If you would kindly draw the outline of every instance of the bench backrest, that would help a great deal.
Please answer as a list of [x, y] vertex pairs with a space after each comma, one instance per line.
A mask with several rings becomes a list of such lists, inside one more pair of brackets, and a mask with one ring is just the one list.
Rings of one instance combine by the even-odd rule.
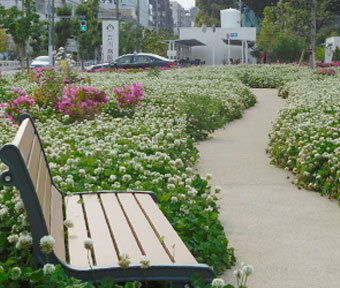
[[[29, 220], [32, 232], [33, 244], [35, 250], [39, 249], [39, 242], [41, 237], [49, 234], [53, 236], [56, 242], [54, 252], [60, 259], [64, 260], [65, 256], [63, 218], [63, 197], [59, 190], [54, 186], [47, 160], [41, 141], [34, 124], [30, 117], [27, 115], [20, 120], [22, 121], [18, 131], [12, 143], [5, 145], [1, 148], [0, 155], [1, 159], [10, 167], [9, 171], [5, 172], [2, 181], [5, 185], [18, 187], [20, 191], [26, 210]], [[8, 180], [12, 177], [11, 181], [6, 181], [6, 175]], [[37, 226], [41, 226], [40, 230]]]

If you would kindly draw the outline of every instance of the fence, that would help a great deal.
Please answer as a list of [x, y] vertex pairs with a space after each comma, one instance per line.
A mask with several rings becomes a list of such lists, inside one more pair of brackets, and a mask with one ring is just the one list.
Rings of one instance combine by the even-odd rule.
[[21, 68], [20, 63], [20, 61], [15, 60], [13, 61], [7, 60], [4, 60], [0, 61], [0, 70], [6, 71], [13, 70], [17, 70]]

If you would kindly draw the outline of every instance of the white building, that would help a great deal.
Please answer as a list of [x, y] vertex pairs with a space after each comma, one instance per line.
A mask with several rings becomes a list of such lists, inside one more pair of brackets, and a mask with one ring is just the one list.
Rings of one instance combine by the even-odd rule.
[[325, 63], [327, 63], [332, 62], [333, 54], [336, 48], [339, 47], [340, 49], [340, 36], [336, 36], [338, 37], [331, 37], [326, 39], [325, 46]]
[[[256, 27], [245, 27], [223, 28], [217, 27], [214, 29], [211, 27], [204, 28], [200, 27], [191, 27], [189, 28], [180, 28], [180, 40], [189, 39], [195, 39], [206, 45], [204, 46], [180, 47], [177, 55], [179, 59], [185, 59], [189, 58], [190, 60], [199, 59], [209, 65], [228, 64], [229, 62], [234, 63], [256, 63], [256, 60], [251, 57], [249, 49], [249, 44], [256, 41]], [[228, 48], [228, 36], [230, 41], [230, 45]], [[242, 57], [242, 48], [244, 52]]]
[[240, 27], [241, 17], [240, 11], [233, 9], [227, 9], [222, 11], [221, 12], [221, 27], [207, 27], [204, 25], [201, 27], [180, 28], [179, 40], [174, 41], [169, 44], [170, 50], [175, 48], [176, 51], [168, 52], [169, 56], [176, 56], [177, 60], [185, 59], [192, 61], [198, 59], [208, 65], [228, 64], [239, 63], [256, 63], [256, 59], [250, 55], [250, 48], [256, 41], [256, 27]]

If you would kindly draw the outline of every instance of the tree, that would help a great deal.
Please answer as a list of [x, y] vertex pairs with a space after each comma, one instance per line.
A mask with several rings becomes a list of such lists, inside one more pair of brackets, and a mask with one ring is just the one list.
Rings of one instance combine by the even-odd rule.
[[335, 51], [334, 52], [332, 57], [332, 61], [340, 61], [340, 51], [339, 47], [336, 47]]
[[35, 32], [40, 30], [43, 23], [39, 21], [39, 16], [36, 12], [35, 3], [33, 0], [24, 0], [24, 11], [19, 10], [16, 6], [12, 6], [11, 8], [7, 9], [0, 4], [0, 28], [5, 29], [7, 33], [11, 35], [14, 41], [18, 46], [21, 59], [21, 64], [22, 68], [24, 67], [25, 47], [26, 43]]
[[[69, 18], [65, 18], [55, 23], [55, 44], [56, 48], [63, 47], [65, 47], [67, 43], [67, 40], [72, 37], [73, 29], [72, 30], [71, 19]], [[57, 16], [62, 16], [71, 17], [72, 13], [72, 8], [66, 5], [57, 8], [56, 11]]]
[[7, 36], [4, 30], [2, 29], [0, 29], [0, 53], [2, 53], [6, 51], [7, 51], [8, 43]]
[[279, 60], [281, 62], [289, 63], [298, 60], [300, 55], [302, 51], [306, 45], [306, 43], [303, 38], [299, 37], [300, 36], [295, 35], [288, 31], [280, 31], [273, 41], [272, 50], [273, 51], [272, 58], [273, 61]]
[[74, 20], [72, 26], [76, 25], [79, 27], [75, 30], [76, 32], [76, 37], [78, 41], [79, 47], [79, 55], [82, 60], [87, 59], [99, 58], [100, 45], [102, 44], [102, 24], [98, 20], [99, 0], [89, 0], [78, 6], [75, 11], [76, 15], [85, 17], [87, 25], [86, 31], [80, 31], [80, 19]]
[[202, 24], [206, 24], [207, 26], [211, 26], [214, 24], [217, 26], [221, 25], [220, 24], [220, 10], [223, 10], [232, 7], [236, 7], [237, 5], [236, 0], [196, 0], [196, 5], [199, 9], [199, 10], [196, 16], [196, 26], [201, 26]]
[[318, 31], [323, 25], [328, 25], [333, 22], [340, 11], [340, 0], [335, 0], [280, 0], [277, 5], [277, 13], [281, 26], [305, 38], [310, 43], [311, 57], [311, 68], [315, 68], [316, 36]]
[[267, 6], [275, 6], [279, 0], [264, 0], [260, 1], [256, 0], [244, 0], [243, 3], [244, 5], [248, 6], [249, 9], [253, 10], [258, 17], [263, 17], [264, 8]]
[[276, 22], [276, 18], [274, 14], [274, 9], [271, 7], [267, 6], [264, 10], [264, 18], [261, 24], [261, 29], [258, 36], [257, 43], [260, 48], [266, 53], [267, 57], [267, 62], [269, 62], [270, 64], [272, 53], [273, 55], [273, 44], [280, 30], [279, 26]]

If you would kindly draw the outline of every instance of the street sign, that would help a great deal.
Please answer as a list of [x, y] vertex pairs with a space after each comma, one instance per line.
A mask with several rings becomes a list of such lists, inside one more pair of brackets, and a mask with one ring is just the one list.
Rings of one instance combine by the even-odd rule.
[[234, 32], [235, 33], [230, 33], [230, 37], [237, 37], [238, 35], [238, 33]]

